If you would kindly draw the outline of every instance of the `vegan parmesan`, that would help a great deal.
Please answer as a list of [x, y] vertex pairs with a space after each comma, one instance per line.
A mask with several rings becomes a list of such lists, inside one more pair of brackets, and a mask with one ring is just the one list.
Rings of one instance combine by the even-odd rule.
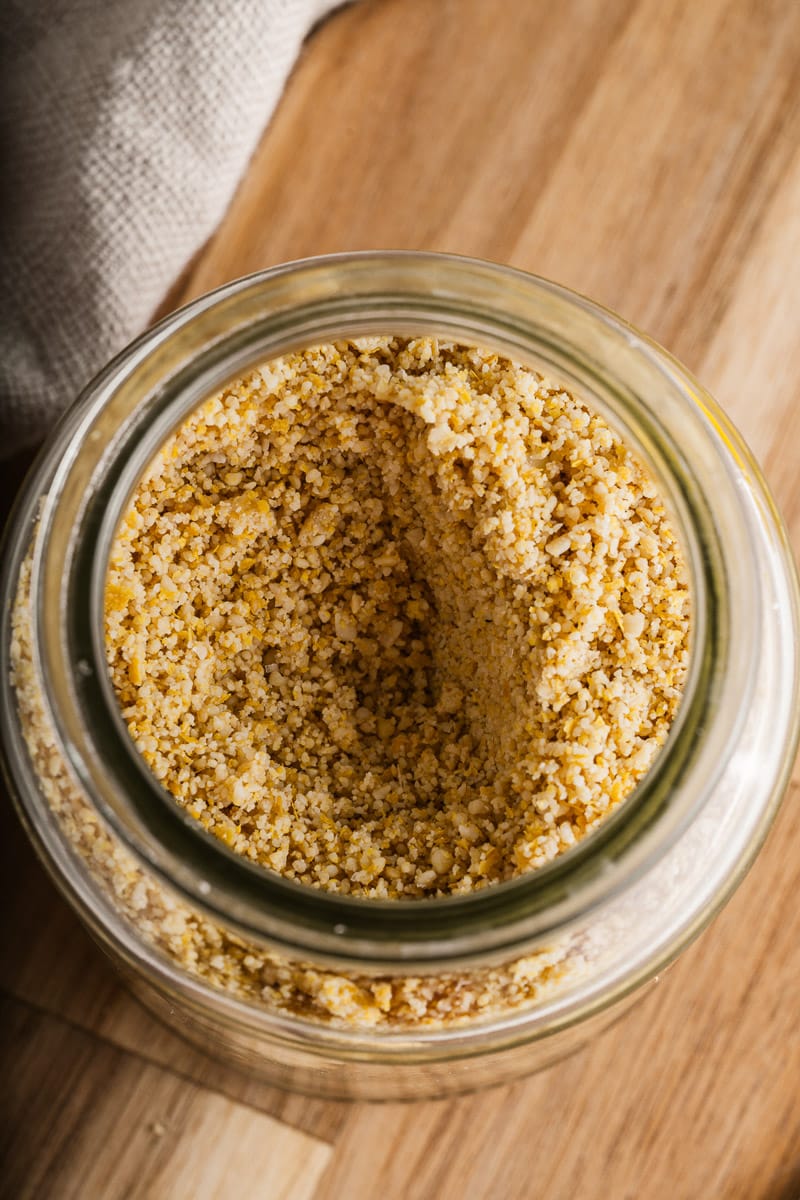
[[[468, 891], [534, 870], [576, 844], [631, 793], [666, 739], [686, 678], [690, 617], [688, 578], [676, 536], [651, 477], [617, 434], [588, 405], [533, 370], [494, 353], [430, 338], [369, 337], [319, 346], [276, 359], [240, 378], [195, 410], [165, 445], [138, 484], [117, 532], [106, 585], [105, 636], [111, 680], [131, 736], [156, 777], [186, 811], [239, 855], [307, 885], [365, 897], [424, 898]], [[358, 1007], [356, 983], [326, 981], [331, 1004]]]

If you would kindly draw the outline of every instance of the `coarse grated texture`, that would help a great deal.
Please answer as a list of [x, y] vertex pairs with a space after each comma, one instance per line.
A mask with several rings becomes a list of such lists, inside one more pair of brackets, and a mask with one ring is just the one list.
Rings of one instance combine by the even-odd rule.
[[237, 852], [303, 883], [370, 897], [417, 897], [463, 892], [534, 869], [573, 845], [629, 794], [666, 738], [687, 672], [690, 595], [680, 548], [652, 481], [634, 456], [596, 412], [528, 368], [486, 351], [425, 338], [373, 337], [320, 346], [268, 362], [203, 404], [164, 446], [135, 491], [112, 552], [106, 591], [106, 643], [112, 679], [130, 733], [155, 774], [186, 810]]
[[505, 964], [418, 975], [405, 964], [389, 975], [365, 975], [339, 971], [290, 957], [242, 937], [192, 908], [128, 851], [95, 808], [74, 773], [53, 726], [38, 669], [31, 575], [33, 544], [20, 570], [12, 618], [11, 663], [20, 724], [41, 792], [77, 862], [78, 871], [87, 875], [104, 899], [103, 926], [110, 927], [112, 942], [120, 936], [120, 925], [136, 943], [153, 948], [172, 967], [254, 1007], [345, 1028], [370, 1029], [433, 1028], [484, 1021], [518, 1009], [528, 1009], [585, 977], [591, 958], [585, 933], [571, 931]]

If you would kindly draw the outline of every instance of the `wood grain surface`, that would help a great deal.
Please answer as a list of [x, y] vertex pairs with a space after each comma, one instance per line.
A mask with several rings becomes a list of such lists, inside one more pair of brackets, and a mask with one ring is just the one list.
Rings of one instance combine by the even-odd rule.
[[[661, 341], [699, 375], [733, 416], [759, 456], [800, 547], [800, 3], [786, 0], [365, 0], [336, 14], [313, 35], [220, 230], [169, 299], [173, 304], [254, 269], [320, 252], [377, 247], [431, 248], [493, 258], [557, 279], [609, 305]], [[796, 1200], [800, 1193], [800, 779], [798, 773], [763, 854], [726, 911], [624, 1020], [574, 1057], [520, 1084], [454, 1100], [413, 1105], [351, 1106], [282, 1094], [203, 1059], [137, 1007], [46, 880], [5, 802], [0, 807], [0, 984], [4, 1000], [0, 1196], [52, 1200], [205, 1200], [540, 1200]]]

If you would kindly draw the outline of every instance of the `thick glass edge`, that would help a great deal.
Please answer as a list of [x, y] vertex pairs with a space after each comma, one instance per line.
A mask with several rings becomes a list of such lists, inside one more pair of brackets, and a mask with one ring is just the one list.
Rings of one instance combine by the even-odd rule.
[[[493, 889], [486, 889], [485, 891], [473, 894], [474, 896], [464, 898], [466, 901], [473, 902], [490, 896]], [[227, 288], [221, 290], [221, 294], [230, 295], [237, 285], [231, 285]], [[500, 885], [501, 887], [506, 888], [512, 887], [516, 884], [520, 884], [524, 885], [525, 880], [516, 881], [512, 884], [504, 885]], [[198, 902], [202, 907], [202, 899], [192, 895], [193, 902]], [[249, 286], [253, 283], [252, 279], [243, 283], [240, 287], [245, 285]], [[169, 320], [161, 326], [162, 330], [169, 327]], [[450, 901], [436, 901], [437, 904], [446, 904], [451, 903]], [[526, 281], [528, 286], [530, 286], [531, 281], [529, 277], [523, 277]], [[419, 902], [411, 902], [411, 907], [418, 907]], [[263, 279], [263, 275], [255, 277], [256, 281]], [[553, 288], [556, 286], [545, 284], [541, 286]], [[205, 301], [206, 304], [213, 300], [213, 296]], [[193, 308], [191, 305], [189, 310], [184, 310], [184, 315]], [[280, 271], [285, 271], [290, 268], [281, 268]], [[510, 272], [508, 274], [514, 274], [516, 273]], [[459, 904], [459, 900], [454, 903]], [[284, 884], [288, 881], [282, 881]], [[589, 841], [586, 845], [590, 845]], [[619, 323], [614, 319], [617, 324]], [[146, 338], [143, 340], [146, 342]], [[303, 889], [306, 891], [309, 889]], [[374, 902], [370, 902], [371, 905]], [[394, 902], [392, 902], [392, 903], [394, 907]]]
[[[793, 758], [789, 756], [785, 770], [777, 781], [748, 854], [713, 903], [694, 916], [675, 941], [605, 990], [595, 987], [590, 995], [577, 995], [557, 1013], [555, 1004], [550, 1003], [455, 1027], [427, 1028], [410, 1034], [404, 1030], [380, 1030], [380, 1062], [401, 1065], [438, 1062], [512, 1051], [542, 1037], [550, 1037], [615, 1007], [649, 980], [664, 972], [685, 948], [701, 935], [743, 880], [752, 865], [772, 825], [790, 775]], [[138, 940], [115, 918], [111, 924], [99, 919], [92, 892], [81, 877], [71, 876], [49, 852], [15, 794], [22, 822], [47, 873], [107, 952], [137, 973], [145, 963], [158, 988], [168, 994], [190, 995], [192, 1002], [224, 1009], [225, 1019], [256, 1034], [267, 1028], [270, 1038], [324, 1059], [330, 1053], [349, 1062], [375, 1061], [375, 1036], [369, 1031], [261, 1010], [178, 970], [160, 953]], [[796, 749], [800, 730], [800, 719], [795, 721], [794, 744]]]

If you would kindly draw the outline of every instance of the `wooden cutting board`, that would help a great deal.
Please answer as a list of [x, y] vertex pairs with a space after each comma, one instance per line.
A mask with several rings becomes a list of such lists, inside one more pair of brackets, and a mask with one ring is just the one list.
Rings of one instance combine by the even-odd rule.
[[[172, 304], [260, 267], [321, 252], [378, 247], [429, 248], [489, 257], [554, 278], [616, 309], [684, 359], [728, 408], [761, 458], [798, 545], [800, 530], [800, 4], [793, 0], [366, 0], [335, 15], [312, 36], [222, 227], [169, 298]], [[796, 1200], [800, 1185], [800, 781], [799, 774], [759, 862], [724, 913], [627, 1018], [577, 1056], [524, 1083], [461, 1099], [416, 1105], [352, 1106], [287, 1096], [206, 1061], [153, 1021], [130, 999], [46, 880], [3, 800], [1, 986], [4, 993], [1, 1196], [88, 1200], [250, 1200], [609, 1200]]]

